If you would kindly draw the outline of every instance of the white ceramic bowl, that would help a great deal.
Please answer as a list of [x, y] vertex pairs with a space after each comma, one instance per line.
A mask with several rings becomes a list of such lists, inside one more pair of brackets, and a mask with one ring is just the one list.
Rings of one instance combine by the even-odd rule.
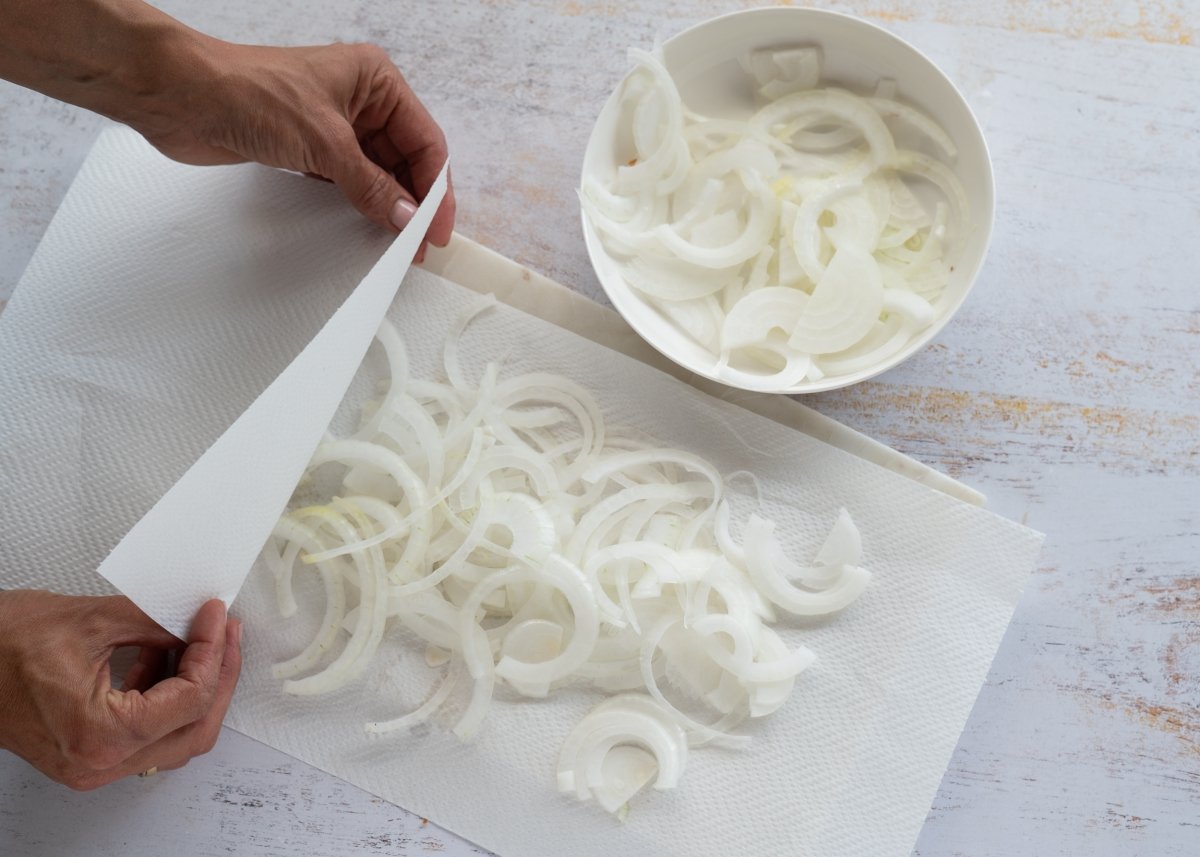
[[[982, 132], [966, 101], [951, 81], [921, 52], [893, 34], [861, 19], [817, 9], [781, 7], [737, 12], [706, 21], [672, 37], [662, 45], [665, 63], [687, 105], [706, 115], [746, 117], [754, 110], [753, 90], [737, 59], [759, 48], [816, 45], [823, 51], [821, 85], [837, 85], [863, 95], [872, 92], [880, 79], [889, 78], [898, 82], [897, 98], [930, 114], [947, 132], [959, 150], [951, 166], [963, 185], [970, 205], [970, 224], [953, 232], [945, 258], [952, 268], [937, 320], [892, 357], [856, 373], [803, 382], [771, 392], [806, 393], [845, 387], [884, 372], [927, 346], [963, 303], [982, 265], [991, 235], [994, 211], [994, 193], [992, 167]], [[650, 345], [689, 371], [728, 384], [714, 374], [715, 356], [667, 321], [623, 279], [618, 262], [611, 257], [585, 214], [582, 223], [589, 256], [609, 299], [626, 320]], [[591, 177], [608, 186], [618, 168], [634, 155], [628, 133], [619, 133], [619, 85], [601, 110], [584, 156], [583, 178]], [[936, 156], [937, 152], [908, 139], [904, 143]]]

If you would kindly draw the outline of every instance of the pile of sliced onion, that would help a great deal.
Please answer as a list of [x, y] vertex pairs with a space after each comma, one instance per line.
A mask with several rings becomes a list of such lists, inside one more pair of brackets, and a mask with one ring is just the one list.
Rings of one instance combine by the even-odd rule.
[[[896, 99], [894, 81], [881, 80], [874, 95], [865, 98], [835, 87], [819, 88], [820, 54], [816, 48], [756, 50], [742, 62], [763, 104], [749, 119], [709, 118], [687, 109], [658, 55], [634, 48], [629, 53], [636, 67], [621, 88], [621, 115], [631, 117], [628, 130], [636, 156], [618, 169], [608, 186], [587, 178], [580, 193], [584, 210], [629, 284], [666, 320], [712, 354], [711, 374], [747, 389], [778, 390], [873, 368], [898, 353], [948, 309], [942, 298], [951, 269], [946, 259], [947, 240], [967, 228], [970, 213], [964, 188], [945, 162], [919, 151], [898, 148], [892, 131], [902, 126], [945, 160], [954, 160], [957, 148], [945, 130], [926, 114]], [[913, 192], [912, 180], [928, 184], [936, 200], [931, 209]]]
[[365, 408], [359, 429], [349, 438], [326, 441], [316, 452], [297, 496], [324, 490], [322, 502], [290, 505], [264, 551], [284, 617], [298, 612], [293, 578], [315, 575], [324, 593], [323, 617], [309, 645], [273, 669], [285, 692], [302, 695], [335, 693], [365, 672], [386, 634], [401, 628], [422, 642], [429, 668], [442, 671], [423, 704], [364, 727], [371, 734], [401, 732], [437, 717], [465, 741], [480, 730], [499, 683], [521, 697], [541, 698], [573, 685], [615, 694], [580, 721], [563, 746], [556, 775], [560, 789], [621, 814], [639, 788], [672, 788], [685, 767], [689, 747], [712, 742], [738, 746], [749, 739], [730, 731], [745, 719], [767, 716], [782, 706], [813, 655], [806, 647], [789, 648], [771, 626], [780, 611], [809, 617], [849, 606], [867, 585], [858, 531], [843, 509], [808, 568], [789, 559], [771, 521], [755, 511], [743, 522], [744, 543], [733, 534], [730, 495], [722, 475], [703, 457], [606, 424], [602, 409], [585, 388], [564, 376], [539, 373], [505, 377], [490, 363], [477, 381], [468, 380], [458, 361], [458, 339], [486, 300], [463, 317], [444, 345], [446, 384], [409, 376], [404, 342], [389, 323], [378, 334], [392, 373], [384, 393]]

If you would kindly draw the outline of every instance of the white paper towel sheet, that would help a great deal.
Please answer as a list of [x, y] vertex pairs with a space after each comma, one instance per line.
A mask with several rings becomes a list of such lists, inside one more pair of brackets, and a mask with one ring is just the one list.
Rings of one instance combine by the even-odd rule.
[[184, 640], [197, 606], [214, 597], [231, 604], [242, 586], [246, 574], [323, 435], [370, 344], [384, 312], [390, 306], [447, 189], [447, 163], [405, 230], [298, 355], [126, 534], [102, 563], [97, 572], [138, 604], [141, 609], [167, 629]]
[[[471, 327], [461, 352], [469, 372], [502, 355], [509, 372], [549, 369], [574, 377], [594, 390], [611, 420], [704, 454], [727, 472], [746, 468], [762, 475], [767, 508], [800, 556], [814, 549], [839, 505], [847, 505], [864, 534], [864, 563], [875, 575], [860, 603], [829, 621], [785, 624], [784, 637], [810, 646], [820, 657], [781, 713], [747, 729], [756, 738], [747, 751], [696, 749], [678, 790], [639, 796], [626, 824], [554, 791], [553, 765], [561, 741], [596, 697], [569, 692], [541, 702], [500, 697], [476, 743], [463, 745], [435, 725], [408, 736], [366, 736], [361, 723], [414, 707], [436, 676], [399, 637], [389, 642], [368, 674], [333, 698], [286, 698], [268, 672], [271, 662], [294, 652], [314, 628], [321, 597], [298, 580], [299, 618], [278, 620], [268, 571], [256, 567], [233, 610], [246, 620], [246, 666], [228, 725], [421, 814], [507, 857], [646, 855], [907, 855], [1038, 550], [1037, 534], [774, 422], [709, 397], [643, 364], [502, 305]], [[129, 134], [112, 132], [96, 144], [0, 324], [0, 583], [89, 593], [105, 588], [93, 570], [119, 539], [298, 353], [378, 258], [387, 242], [325, 186], [255, 167], [199, 171], [168, 163]], [[472, 294], [427, 272], [412, 271], [389, 314], [407, 338], [415, 374], [433, 372], [443, 332]], [[340, 415], [346, 421], [368, 389], [376, 355], [371, 354]]]

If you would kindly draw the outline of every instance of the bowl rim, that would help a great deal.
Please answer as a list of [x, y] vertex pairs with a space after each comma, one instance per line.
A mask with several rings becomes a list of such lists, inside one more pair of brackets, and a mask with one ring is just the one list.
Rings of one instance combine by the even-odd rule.
[[[947, 87], [948, 92], [963, 110], [980, 148], [983, 186], [987, 200], [974, 227], [982, 232], [981, 248], [966, 276], [966, 285], [957, 298], [937, 320], [897, 352], [875, 366], [858, 372], [814, 381], [805, 380], [790, 386], [777, 389], [746, 388], [733, 383], [700, 365], [692, 365], [670, 352], [643, 328], [648, 326], [625, 310], [625, 301], [646, 302], [622, 279], [620, 289], [609, 285], [612, 278], [602, 275], [596, 256], [611, 259], [581, 203], [580, 219], [589, 261], [610, 303], [640, 338], [665, 357], [685, 370], [730, 388], [769, 394], [794, 395], [824, 392], [850, 386], [875, 377], [894, 368], [926, 348], [959, 311], [978, 281], [989, 251], [994, 230], [996, 203], [994, 168], [990, 151], [982, 126], [970, 104], [953, 80], [925, 53], [902, 37], [880, 25], [852, 14], [804, 6], [773, 6], [731, 11], [697, 22], [661, 42], [663, 49], [703, 28], [718, 26], [729, 19], [765, 16], [792, 15], [841, 20], [872, 31], [914, 55]], [[600, 130], [599, 122], [630, 73], [626, 71], [602, 105], [585, 147], [579, 182], [580, 192], [591, 174], [588, 168], [589, 156]]]

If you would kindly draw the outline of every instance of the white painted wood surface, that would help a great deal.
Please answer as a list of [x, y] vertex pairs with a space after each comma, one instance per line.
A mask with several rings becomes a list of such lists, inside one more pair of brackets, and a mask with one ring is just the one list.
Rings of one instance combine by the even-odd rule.
[[[982, 279], [960, 315], [928, 350], [874, 382], [805, 400], [820, 410], [985, 491], [993, 509], [1049, 533], [1040, 572], [1032, 579], [939, 791], [915, 852], [923, 857], [1035, 855], [1200, 855], [1200, 244], [1200, 5], [1195, 0], [909, 3], [879, 0], [831, 5], [880, 21], [931, 55], [964, 90], [984, 125], [997, 170], [998, 200], [996, 238]], [[462, 232], [592, 297], [601, 298], [580, 241], [573, 188], [592, 117], [624, 69], [624, 50], [733, 7], [713, 1], [392, 3], [385, 0], [211, 0], [202, 4], [171, 1], [160, 4], [194, 25], [227, 38], [276, 44], [368, 39], [387, 46], [448, 132], [454, 156]], [[227, 730], [217, 750], [179, 772], [80, 796], [44, 781], [11, 757], [0, 758], [0, 855], [397, 855], [478, 853], [469, 844], [369, 795]], [[9, 294], [103, 121], [0, 83], [0, 301]]]

